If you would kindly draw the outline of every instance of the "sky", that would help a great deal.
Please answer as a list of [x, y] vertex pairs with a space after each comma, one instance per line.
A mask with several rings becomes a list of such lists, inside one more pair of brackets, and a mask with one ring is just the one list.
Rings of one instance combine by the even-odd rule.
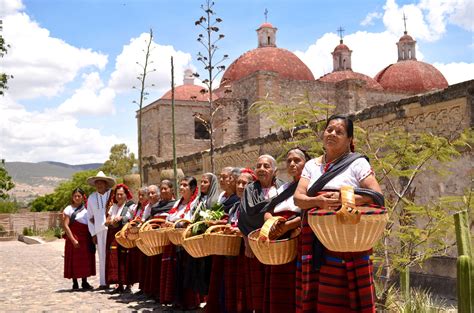
[[[139, 96], [137, 75], [142, 71], [139, 65], [144, 63], [144, 48], [151, 28], [154, 34], [151, 58], [154, 71], [147, 78], [149, 95], [145, 105], [159, 98], [170, 88], [170, 57], [174, 57], [176, 86], [181, 84], [184, 70], [188, 68], [203, 74], [203, 69], [196, 60], [197, 53], [204, 50], [196, 39], [201, 30], [193, 24], [204, 13], [200, 7], [204, 0], [0, 0], [0, 18], [4, 24], [1, 34], [10, 46], [6, 55], [0, 59], [0, 71], [15, 76], [8, 83], [9, 88], [0, 99], [0, 157], [10, 162], [17, 161], [33, 162], [54, 161], [76, 164], [103, 162], [108, 159], [111, 145], [125, 143], [133, 152], [137, 151], [137, 123], [135, 118]], [[352, 70], [374, 77], [381, 69], [397, 60], [396, 42], [403, 34], [404, 28], [402, 16], [407, 15], [407, 31], [417, 42], [417, 59], [432, 64], [441, 71], [451, 85], [474, 78], [474, 0], [421, 0], [417, 1], [385, 0], [350, 1], [346, 0], [215, 0], [214, 10], [222, 20], [219, 26], [225, 37], [219, 44], [217, 55], [229, 54], [226, 66], [245, 52], [257, 47], [256, 29], [265, 21], [264, 10], [268, 9], [268, 21], [277, 28], [277, 46], [294, 52], [311, 70], [316, 78], [332, 71], [332, 51], [339, 41], [336, 29], [344, 27], [344, 42], [352, 51]]]

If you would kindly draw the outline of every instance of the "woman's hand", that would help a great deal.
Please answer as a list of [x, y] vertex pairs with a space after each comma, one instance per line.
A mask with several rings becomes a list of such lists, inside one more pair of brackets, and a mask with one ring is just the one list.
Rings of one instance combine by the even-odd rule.
[[74, 239], [72, 242], [72, 243], [74, 247], [75, 248], [79, 248], [80, 246], [79, 242], [77, 241], [79, 240]]
[[317, 202], [317, 207], [321, 209], [331, 210], [335, 210], [341, 206], [342, 205], [339, 192], [327, 192], [314, 197]]
[[271, 232], [271, 239], [274, 240], [278, 239], [290, 230], [289, 227], [288, 222], [284, 221], [286, 222], [279, 222], [274, 226], [272, 231]]

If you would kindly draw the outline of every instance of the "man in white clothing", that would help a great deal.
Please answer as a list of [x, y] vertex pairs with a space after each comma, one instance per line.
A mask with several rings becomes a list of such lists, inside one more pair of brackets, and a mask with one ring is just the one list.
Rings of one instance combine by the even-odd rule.
[[100, 289], [105, 289], [109, 286], [106, 286], [105, 268], [106, 264], [106, 251], [107, 227], [105, 224], [106, 219], [107, 205], [111, 193], [111, 189], [115, 184], [115, 179], [108, 177], [101, 171], [95, 176], [87, 178], [87, 183], [96, 188], [96, 192], [89, 195], [87, 203], [88, 226], [94, 242], [97, 246], [99, 259]]

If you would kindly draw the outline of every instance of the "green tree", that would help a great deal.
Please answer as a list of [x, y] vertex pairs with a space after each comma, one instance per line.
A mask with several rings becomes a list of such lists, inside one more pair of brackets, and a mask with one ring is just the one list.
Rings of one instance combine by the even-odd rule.
[[[6, 73], [0, 72], [0, 95], [4, 95], [4, 90], [8, 89], [7, 83], [9, 78], [10, 79], [14, 77], [13, 76]], [[0, 33], [0, 56], [2, 59], [7, 52], [10, 47], [10, 45], [5, 43], [5, 41], [2, 35]], [[0, 30], [1, 32], [3, 28], [2, 25], [2, 20], [0, 20]]]
[[12, 180], [11, 176], [9, 176], [7, 171], [4, 166], [4, 162], [2, 159], [2, 165], [0, 165], [0, 199], [6, 199], [9, 197], [7, 193], [10, 190], [15, 187], [15, 185]]
[[82, 171], [75, 173], [71, 179], [67, 181], [62, 183], [52, 192], [54, 193], [39, 197], [33, 201], [30, 205], [31, 209], [36, 212], [45, 211], [59, 211], [63, 210], [66, 206], [70, 204], [71, 200], [71, 193], [75, 188], [79, 187], [85, 191], [87, 196], [91, 194], [91, 193], [95, 191], [94, 187], [88, 185], [86, 181], [88, 177], [95, 176], [98, 170], [88, 170], [86, 171]]
[[122, 178], [123, 176], [131, 173], [133, 167], [136, 163], [135, 155], [129, 151], [128, 147], [124, 144], [117, 144], [111, 147], [109, 158], [104, 164], [101, 168], [106, 174]]

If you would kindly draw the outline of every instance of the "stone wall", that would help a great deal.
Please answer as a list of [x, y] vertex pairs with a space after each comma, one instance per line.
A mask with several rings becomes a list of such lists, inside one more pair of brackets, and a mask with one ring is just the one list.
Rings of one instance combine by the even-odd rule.
[[58, 212], [25, 212], [21, 213], [8, 214], [4, 213], [0, 214], [0, 224], [7, 230], [13, 231], [18, 234], [22, 234], [23, 228], [31, 228], [35, 230], [45, 230], [49, 228], [60, 226], [62, 225], [62, 213]]

